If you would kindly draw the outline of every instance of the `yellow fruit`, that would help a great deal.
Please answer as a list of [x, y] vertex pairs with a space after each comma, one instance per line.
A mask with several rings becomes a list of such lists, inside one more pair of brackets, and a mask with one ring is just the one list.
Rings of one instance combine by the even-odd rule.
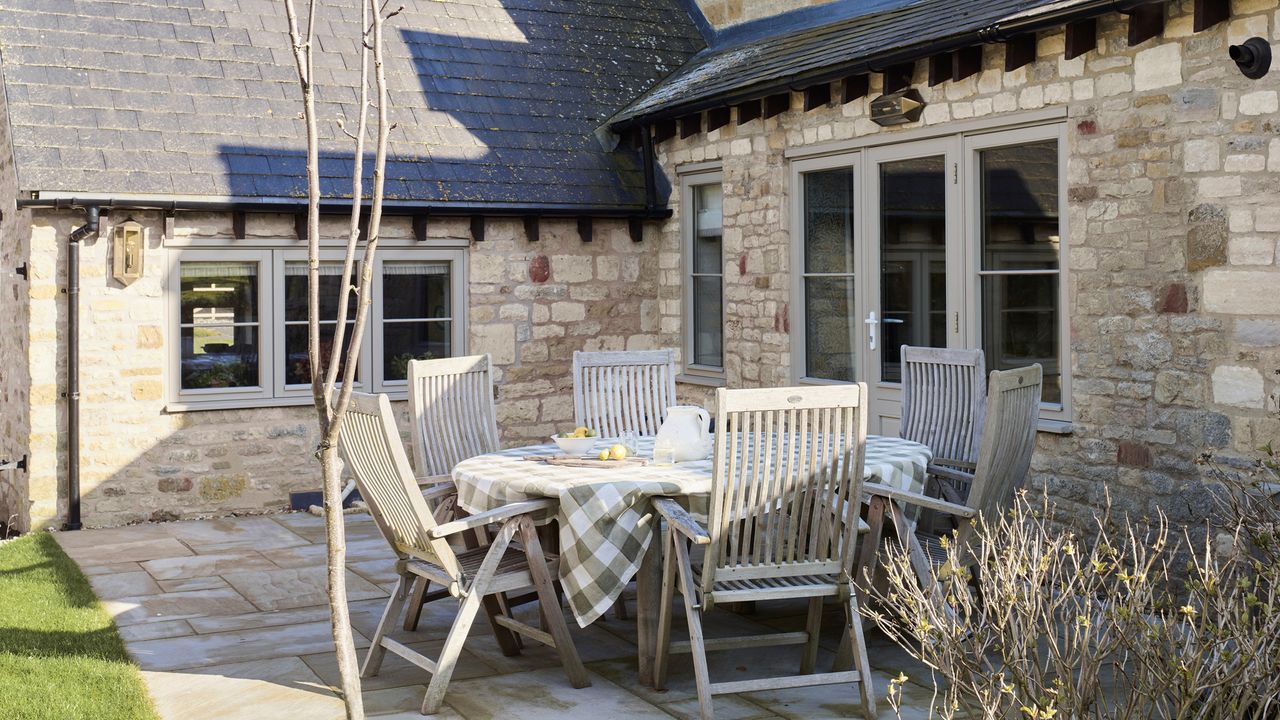
[[628, 449], [623, 444], [615, 444], [608, 451], [611, 459], [616, 460], [624, 460], [628, 455]]
[[599, 452], [597, 456], [600, 461], [605, 461], [610, 459], [610, 450], [606, 449]]

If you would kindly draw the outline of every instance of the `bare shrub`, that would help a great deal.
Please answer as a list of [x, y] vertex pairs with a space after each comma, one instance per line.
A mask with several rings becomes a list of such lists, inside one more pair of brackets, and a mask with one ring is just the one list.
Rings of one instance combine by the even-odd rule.
[[[1272, 720], [1280, 717], [1280, 510], [1274, 496], [1275, 469], [1262, 463], [1252, 478], [1221, 472], [1220, 510], [1204, 527], [1173, 532], [1163, 514], [1152, 521], [1114, 520], [1104, 511], [1087, 535], [1061, 529], [1050, 500], [1020, 495], [1006, 517], [981, 519], [965, 548], [946, 542], [947, 562], [935, 575], [942, 586], [945, 605], [920, 587], [906, 553], [896, 546], [884, 555], [887, 589], [873, 593], [878, 609], [864, 611], [887, 635], [934, 672], [936, 717], [1000, 719], [1095, 718], [1122, 719], [1171, 718]], [[903, 676], [890, 685], [890, 702], [897, 708]]]

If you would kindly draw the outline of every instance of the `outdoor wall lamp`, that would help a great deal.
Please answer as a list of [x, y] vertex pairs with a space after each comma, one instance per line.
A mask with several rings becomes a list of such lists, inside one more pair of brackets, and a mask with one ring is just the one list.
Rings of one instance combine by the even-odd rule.
[[112, 278], [124, 285], [128, 285], [140, 278], [143, 272], [144, 242], [143, 225], [131, 219], [114, 227], [114, 242], [112, 250]]
[[912, 87], [890, 94], [883, 95], [873, 100], [870, 105], [870, 119], [877, 124], [883, 126], [890, 126], [913, 122], [919, 119], [925, 106], [925, 102], [919, 92]]
[[1271, 65], [1272, 53], [1270, 44], [1264, 39], [1260, 37], [1252, 37], [1238, 45], [1230, 45], [1229, 50], [1229, 56], [1248, 79], [1259, 79], [1266, 75]]

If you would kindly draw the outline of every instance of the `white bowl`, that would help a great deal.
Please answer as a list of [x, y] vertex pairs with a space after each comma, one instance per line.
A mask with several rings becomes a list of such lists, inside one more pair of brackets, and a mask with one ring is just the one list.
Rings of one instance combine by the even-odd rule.
[[570, 456], [575, 457], [583, 456], [589, 454], [594, 449], [597, 439], [596, 437], [576, 438], [571, 437], [567, 438], [552, 436], [553, 440], [563, 453]]

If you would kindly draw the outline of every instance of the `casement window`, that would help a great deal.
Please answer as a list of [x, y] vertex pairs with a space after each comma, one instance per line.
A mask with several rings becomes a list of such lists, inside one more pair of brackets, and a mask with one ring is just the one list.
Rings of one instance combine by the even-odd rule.
[[868, 382], [873, 432], [895, 433], [900, 410], [900, 345], [984, 349], [989, 371], [1041, 363], [1045, 376], [1041, 428], [1062, 431], [1070, 426], [1065, 250], [1061, 239], [1066, 238], [1064, 124], [1056, 122], [1005, 130], [987, 128], [878, 145], [869, 138], [844, 152], [794, 160], [792, 167], [796, 201], [793, 207], [793, 366], [797, 382]]
[[684, 275], [683, 324], [685, 328], [684, 374], [692, 379], [703, 378], [713, 381], [723, 377], [724, 304], [723, 300], [724, 272], [722, 233], [722, 187], [720, 173], [703, 173], [682, 178], [683, 207], [690, 209], [683, 223], [683, 269]]
[[[177, 410], [222, 407], [248, 407], [311, 402], [308, 348], [306, 251], [293, 248], [253, 248], [227, 247], [217, 250], [184, 248], [171, 252], [170, 307], [174, 339], [171, 343], [170, 406]], [[380, 251], [375, 261], [369, 320], [361, 344], [355, 379], [356, 390], [403, 395], [407, 390], [407, 368], [409, 360], [447, 357], [461, 353], [465, 347], [465, 252], [461, 250], [393, 248]], [[336, 336], [341, 270], [341, 251], [322, 250], [320, 270], [321, 347], [326, 356]], [[348, 304], [344, 345], [351, 344], [357, 307], [354, 294]]]

